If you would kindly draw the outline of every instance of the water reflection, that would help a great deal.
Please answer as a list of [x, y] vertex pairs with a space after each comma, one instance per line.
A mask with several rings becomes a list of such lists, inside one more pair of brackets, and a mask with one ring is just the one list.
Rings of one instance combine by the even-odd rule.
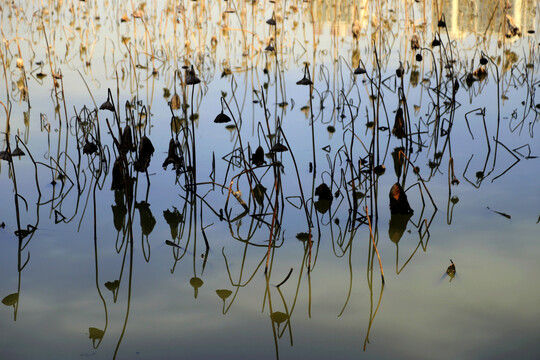
[[[457, 0], [441, 2], [441, 8], [440, 13], [444, 13], [449, 31], [452, 36], [459, 38], [473, 34], [480, 36], [486, 36], [486, 34], [507, 34], [507, 25], [504, 21], [506, 15], [511, 16], [515, 23], [520, 28], [520, 32], [525, 35], [530, 30], [536, 30], [536, 13], [538, 10], [537, 3], [530, 0], [517, 0], [501, 2], [495, 1], [486, 1], [475, 3]], [[432, 16], [436, 15], [435, 11]]]
[[[105, 358], [132, 357], [141, 350], [151, 357], [177, 356], [179, 348], [165, 345], [173, 335], [186, 358], [216, 357], [220, 349], [247, 357], [329, 357], [323, 350], [345, 358], [362, 349], [374, 357], [397, 357], [402, 348], [387, 350], [394, 328], [411, 327], [402, 337], [413, 346], [426, 331], [432, 341], [439, 326], [420, 320], [449, 309], [485, 308], [494, 297], [477, 286], [486, 276], [469, 276], [476, 264], [503, 258], [524, 277], [540, 250], [529, 240], [495, 251], [487, 236], [535, 237], [534, 219], [527, 218], [534, 209], [536, 168], [532, 164], [539, 150], [533, 139], [539, 112], [534, 90], [538, 82], [533, 33], [497, 43], [504, 31], [506, 10], [521, 29], [532, 29], [538, 21], [531, 1], [501, 9], [502, 3], [481, 3], [478, 9], [458, 2], [428, 3], [326, 3], [321, 1], [284, 3], [228, 2], [220, 7], [199, 1], [156, 4], [27, 4], [33, 16], [11, 3], [2, 14], [6, 37], [2, 54], [6, 86], [1, 95], [6, 125], [1, 157], [5, 225], [2, 234], [17, 241], [3, 245], [8, 275], [0, 280], [4, 309], [13, 312], [14, 323], [1, 322], [7, 334], [0, 355], [32, 359], [31, 348], [60, 357], [92, 353]], [[33, 278], [40, 279], [63, 307], [50, 327], [71, 341], [52, 351], [35, 339], [48, 338], [44, 327], [28, 320], [45, 312], [36, 305], [43, 296]], [[65, 282], [46, 277], [52, 267], [64, 269], [72, 258], [79, 269]], [[427, 284], [444, 272], [452, 282], [457, 270], [449, 254], [469, 277], [434, 288]], [[417, 357], [437, 357], [441, 350], [417, 346]], [[538, 299], [538, 288], [517, 286], [515, 293], [533, 293], [529, 298]], [[402, 318], [413, 309], [423, 315], [412, 324]], [[468, 346], [492, 351], [483, 341], [466, 339]], [[245, 351], [246, 338], [231, 338], [242, 330], [256, 346]], [[65, 329], [62, 322], [72, 318], [79, 332]], [[455, 323], [452, 328], [456, 337], [470, 326]], [[513, 325], [538, 329], [520, 317]], [[462, 39], [483, 32], [486, 39]], [[77, 295], [59, 296], [72, 288]], [[500, 284], [514, 284], [501, 275]], [[497, 324], [495, 314], [484, 316]], [[446, 352], [455, 358], [459, 348]], [[512, 252], [524, 248], [519, 257]]]

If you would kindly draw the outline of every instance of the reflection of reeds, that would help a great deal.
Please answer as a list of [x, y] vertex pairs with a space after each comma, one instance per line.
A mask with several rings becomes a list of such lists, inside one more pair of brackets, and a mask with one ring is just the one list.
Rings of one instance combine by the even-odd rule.
[[[125, 268], [129, 271], [128, 300], [122, 331], [115, 350], [116, 357], [127, 327], [130, 308], [136, 209], [140, 218], [143, 257], [150, 262], [152, 221], [149, 171], [150, 148], [153, 87], [163, 75], [171, 115], [169, 149], [164, 165], [173, 165], [176, 178], [170, 192], [179, 198], [172, 223], [176, 231], [166, 243], [171, 248], [171, 273], [184, 258], [193, 259], [192, 285], [200, 300], [204, 271], [214, 239], [208, 227], [218, 225], [239, 248], [240, 265], [231, 261], [230, 243], [221, 248], [232, 292], [219, 292], [223, 314], [227, 314], [246, 286], [257, 286], [257, 276], [265, 262], [266, 293], [277, 356], [278, 342], [288, 329], [292, 345], [291, 318], [295, 311], [300, 290], [306, 288], [308, 316], [311, 316], [311, 282], [320, 246], [329, 231], [336, 258], [349, 262], [349, 285], [340, 316], [353, 296], [353, 247], [358, 235], [369, 233], [368, 282], [370, 293], [370, 317], [364, 348], [382, 299], [385, 277], [378, 247], [379, 187], [386, 181], [383, 175], [391, 148], [398, 183], [410, 190], [417, 185], [422, 208], [398, 230], [396, 244], [410, 222], [418, 234], [418, 244], [401, 267], [396, 249], [396, 274], [400, 274], [421, 245], [425, 252], [431, 235], [436, 235], [434, 222], [437, 196], [428, 190], [441, 172], [447, 171], [448, 181], [447, 224], [452, 222], [453, 209], [458, 200], [451, 187], [459, 182], [453, 165], [461, 158], [452, 152], [453, 124], [463, 113], [473, 141], [478, 145], [469, 123], [482, 120], [487, 153], [484, 164], [470, 179], [468, 166], [474, 166], [471, 155], [462, 176], [476, 188], [494, 172], [499, 144], [517, 160], [491, 181], [505, 175], [519, 160], [519, 148], [510, 150], [499, 138], [502, 109], [500, 99], [513, 85], [527, 83], [527, 103], [531, 117], [537, 118], [534, 94], [534, 67], [516, 70], [519, 64], [505, 52], [499, 64], [496, 53], [489, 57], [478, 49], [482, 71], [464, 70], [469, 52], [462, 51], [446, 26], [446, 18], [437, 5], [432, 31], [413, 22], [414, 52], [400, 52], [410, 42], [408, 18], [418, 5], [403, 3], [406, 25], [390, 25], [389, 5], [365, 1], [364, 12], [375, 11], [370, 31], [354, 30], [354, 45], [348, 38], [333, 34], [334, 62], [328, 61], [319, 15], [313, 3], [304, 5], [294, 21], [301, 21], [304, 40], [312, 42], [306, 46], [295, 29], [288, 29], [286, 9], [276, 1], [266, 27], [262, 18], [271, 9], [253, 5], [248, 17], [247, 2], [229, 2], [229, 15], [214, 24], [208, 4], [199, 2], [161, 12], [159, 19], [150, 13], [133, 17], [121, 41], [104, 40], [112, 55], [117, 91], [115, 99], [110, 90], [104, 110], [111, 110], [111, 121], [107, 118], [108, 133], [99, 129], [98, 109], [75, 111], [74, 121], [69, 121], [64, 76], [68, 79], [68, 71], [53, 68], [61, 59], [54, 49], [59, 39], [45, 30], [52, 20], [42, 17], [40, 30], [47, 44], [46, 55], [52, 78], [54, 112], [61, 125], [57, 134], [45, 113], [40, 114], [42, 130], [50, 142], [45, 161], [35, 161], [30, 147], [17, 137], [34, 164], [37, 191], [41, 197], [38, 171], [50, 171], [53, 182], [60, 181], [50, 200], [36, 202], [38, 206], [50, 203], [56, 222], [67, 224], [79, 213], [83, 221], [86, 205], [79, 208], [79, 199], [86, 189], [92, 189], [93, 209], [96, 286], [99, 297], [106, 306], [99, 282], [98, 245], [96, 198], [109, 179], [115, 192], [113, 220], [117, 232], [116, 249], [121, 259], [120, 279], [108, 283], [115, 302]], [[297, 84], [309, 86], [307, 104], [303, 109], [311, 139], [290, 131], [288, 120], [293, 117], [294, 99], [288, 103], [285, 71], [303, 64], [304, 77]], [[222, 157], [213, 147], [204, 148], [203, 119], [218, 112], [230, 119], [230, 151]], [[477, 98], [495, 76], [498, 100], [496, 131], [486, 119], [494, 109], [484, 108], [459, 112], [458, 90], [468, 90], [472, 100]], [[297, 210], [302, 221], [292, 225], [304, 231], [296, 236], [302, 242], [295, 267], [277, 265], [287, 238], [285, 226]], [[6, 133], [10, 134], [12, 103], [8, 77], [23, 74], [22, 90], [29, 88], [24, 65], [10, 73], [10, 55], [23, 60], [24, 50], [11, 54], [6, 42], [1, 51], [6, 87]], [[298, 141], [311, 141], [310, 176], [304, 175]], [[383, 285], [375, 307], [372, 276], [375, 253], [378, 259]], [[90, 42], [88, 30], [81, 32], [80, 46], [86, 48], [84, 60], [89, 63], [99, 41]], [[329, 206], [322, 211], [317, 207], [315, 182], [323, 181]], [[209, 98], [208, 89], [217, 83], [229, 85], [231, 93]], [[197, 237], [203, 236], [205, 251], [201, 268], [196, 261]], [[66, 210], [70, 189], [78, 188], [72, 217]], [[91, 330], [92, 339], [101, 341], [107, 328], [107, 309], [105, 305], [105, 328]], [[332, 135], [327, 143], [314, 136], [323, 124]], [[294, 300], [287, 302], [284, 292], [296, 276]], [[213, 151], [210, 180], [204, 179], [205, 159]], [[421, 177], [422, 150], [429, 161], [429, 176]], [[31, 237], [36, 229], [18, 224], [17, 234]], [[395, 58], [397, 31], [404, 30], [398, 62]], [[138, 171], [146, 173], [146, 192], [141, 196]], [[261, 52], [262, 39], [269, 37], [272, 48], [268, 53]], [[425, 216], [426, 205], [425, 192], [434, 208], [432, 215]], [[29, 262], [21, 255], [27, 241], [19, 249], [20, 271]], [[220, 63], [222, 74], [231, 84], [213, 78]], [[51, 155], [50, 141], [59, 138], [57, 155]], [[348, 63], [349, 56], [338, 54], [338, 49], [352, 52], [353, 70]], [[126, 95], [131, 97], [121, 112], [120, 95]], [[410, 112], [410, 101], [416, 101], [416, 91], [420, 92], [419, 104]], [[252, 136], [247, 136], [249, 115], [253, 115]], [[522, 128], [529, 113], [525, 113], [513, 131]], [[16, 188], [17, 216], [23, 200]], [[280, 280], [275, 288], [270, 286], [271, 273]], [[10, 162], [8, 172], [16, 183], [14, 165]], [[245, 103], [251, 92], [254, 102], [251, 110]], [[9, 141], [3, 157], [12, 156]], [[338, 26], [341, 18], [334, 12], [332, 20]], [[495, 154], [491, 159], [491, 141], [495, 141]], [[217, 103], [221, 105], [206, 111], [206, 105]], [[358, 20], [370, 28], [365, 15]], [[144, 24], [144, 33], [137, 29], [139, 20]], [[67, 147], [72, 134], [77, 144]], [[276, 288], [283, 304], [276, 302]], [[431, 47], [421, 41], [432, 38]], [[144, 87], [147, 92], [146, 102], [141, 95]], [[264, 61], [263, 77], [258, 70]], [[323, 153], [315, 145], [324, 144]], [[303, 187], [311, 185], [311, 195]], [[395, 119], [391, 130], [389, 116]], [[418, 178], [411, 186], [410, 176]], [[500, 84], [505, 75], [511, 79]]]

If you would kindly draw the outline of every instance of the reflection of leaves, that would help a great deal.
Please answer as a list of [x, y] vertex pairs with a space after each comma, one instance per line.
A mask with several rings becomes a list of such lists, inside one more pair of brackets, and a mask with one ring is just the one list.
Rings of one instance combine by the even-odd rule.
[[316, 210], [323, 214], [327, 212], [330, 207], [332, 203], [333, 198], [332, 195], [330, 188], [324, 183], [323, 183], [317, 187], [315, 191], [315, 195], [319, 197], [319, 200], [315, 202], [315, 206]]
[[255, 153], [252, 154], [251, 160], [254, 165], [257, 166], [263, 165], [265, 163], [264, 156], [264, 151], [262, 147], [260, 146], [258, 146], [255, 152]]
[[155, 149], [150, 139], [145, 135], [141, 140], [139, 147], [139, 152], [137, 160], [133, 163], [133, 167], [136, 171], [140, 172], [144, 172], [148, 169], [150, 162], [152, 156], [155, 150]]
[[398, 179], [401, 177], [403, 165], [404, 163], [404, 157], [401, 152], [405, 152], [403, 147], [396, 147], [391, 154], [392, 156], [394, 167], [395, 172]]
[[171, 235], [173, 239], [176, 239], [178, 235], [178, 226], [183, 220], [182, 213], [181, 215], [177, 208], [173, 206], [173, 211], [167, 210], [163, 211], [163, 215], [167, 223], [170, 227], [170, 229]]
[[125, 217], [127, 213], [127, 209], [124, 202], [124, 197], [122, 191], [115, 191], [115, 205], [112, 205], [111, 207], [113, 214], [113, 219], [114, 225], [117, 231], [121, 231], [123, 227], [125, 221]]
[[2, 299], [2, 303], [7, 306], [15, 306], [15, 305], [18, 301], [19, 295], [18, 293], [14, 293], [7, 296]]
[[319, 196], [319, 200], [327, 200], [331, 202], [333, 198], [332, 199], [332, 194], [330, 188], [324, 183], [323, 183], [317, 187], [315, 191], [315, 195], [318, 196]]
[[98, 339], [102, 339], [104, 335], [104, 331], [97, 328], [91, 327], [89, 329], [89, 338], [94, 340]]
[[149, 207], [151, 205], [147, 203], [143, 201], [135, 204], [135, 208], [139, 210], [142, 233], [145, 235], [149, 235], [152, 231], [156, 223], [156, 221], [152, 214], [152, 213]]
[[412, 214], [413, 212], [409, 204], [406, 193], [399, 183], [395, 183], [391, 188], [389, 195], [390, 201], [390, 209], [392, 214]]
[[126, 182], [124, 169], [124, 165], [121, 159], [117, 158], [113, 166], [112, 175], [111, 190], [123, 190], [125, 186]]
[[105, 286], [108, 290], [113, 292], [117, 290], [119, 286], [120, 283], [119, 280], [114, 280], [113, 282], [109, 281], [105, 283]]
[[194, 297], [197, 298], [198, 293], [198, 289], [203, 286], [204, 283], [203, 280], [197, 277], [192, 277], [190, 280], [190, 284], [194, 289]]
[[171, 108], [174, 110], [176, 110], [180, 109], [181, 103], [181, 99], [179, 95], [175, 92], [172, 98], [171, 99]]
[[21, 240], [28, 236], [28, 235], [33, 233], [33, 232], [38, 228], [29, 224], [28, 224], [26, 229], [20, 229], [15, 231], [14, 234]]
[[217, 296], [223, 300], [227, 299], [232, 293], [232, 291], [227, 289], [220, 289], [216, 290], [216, 292]]
[[320, 213], [322, 214], [326, 213], [329, 209], [331, 205], [331, 201], [329, 201], [324, 199], [322, 200], [316, 201], [314, 205], [315, 205], [315, 209]]
[[267, 189], [262, 185], [260, 184], [256, 184], [253, 190], [254, 195], [255, 199], [260, 206], [263, 206], [264, 198]]
[[409, 220], [412, 216], [412, 213], [406, 214], [398, 214], [392, 213], [389, 223], [389, 228], [388, 232], [390, 240], [396, 244], [399, 242], [405, 231]]
[[174, 115], [171, 121], [171, 130], [176, 134], [178, 134], [182, 129], [186, 122], [186, 119], [184, 118], [180, 118]]
[[288, 315], [282, 312], [278, 311], [275, 312], [270, 315], [270, 316], [273, 322], [277, 323], [279, 325], [288, 319]]
[[309, 234], [305, 232], [301, 232], [301, 233], [296, 234], [296, 238], [301, 241], [308, 241], [309, 239]]

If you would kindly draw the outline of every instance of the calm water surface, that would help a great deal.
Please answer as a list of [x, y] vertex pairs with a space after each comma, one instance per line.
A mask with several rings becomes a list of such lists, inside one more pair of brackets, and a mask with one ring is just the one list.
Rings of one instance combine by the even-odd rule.
[[[512, 0], [507, 7], [497, 1], [388, 2], [299, 2], [191, 1], [107, 2], [2, 1], [2, 74], [0, 92], [2, 141], [0, 169], [0, 359], [221, 359], [258, 358], [479, 359], [540, 359], [540, 289], [536, 276], [540, 271], [539, 110], [539, 10], [536, 2]], [[395, 182], [402, 184], [414, 215], [390, 215], [388, 193]], [[135, 152], [129, 152], [116, 143], [127, 123], [131, 126]], [[178, 171], [163, 167], [172, 138]], [[405, 135], [398, 139], [394, 130], [398, 108], [403, 109]], [[155, 149], [148, 165], [140, 145], [146, 135]], [[114, 112], [101, 108], [111, 89]], [[232, 120], [226, 125], [212, 121], [223, 111]], [[201, 83], [187, 84], [191, 67]], [[265, 155], [259, 165], [254, 152], [260, 144]], [[277, 142], [288, 147], [286, 152], [271, 151]], [[319, 186], [324, 183], [330, 188], [331, 202]], [[115, 176], [114, 161], [125, 165]], [[415, 33], [421, 49], [411, 49]], [[87, 154], [82, 151], [89, 143], [97, 146]], [[384, 285], [375, 245], [384, 271]], [[314, 85], [297, 85], [302, 78]], [[514, 24], [522, 35], [510, 33]]]

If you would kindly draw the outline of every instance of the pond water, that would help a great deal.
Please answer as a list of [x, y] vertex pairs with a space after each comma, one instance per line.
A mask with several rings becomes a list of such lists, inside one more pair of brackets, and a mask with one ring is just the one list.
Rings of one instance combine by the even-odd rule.
[[[535, 279], [540, 270], [540, 190], [539, 95], [540, 6], [534, 0], [413, 2], [397, 1], [151, 1], [145, 2], [2, 1], [2, 76], [0, 89], [2, 142], [0, 168], [0, 359], [232, 359], [363, 358], [376, 359], [540, 359], [540, 287]], [[391, 214], [389, 192], [401, 185], [396, 209], [407, 213], [407, 199], [413, 214]]]

